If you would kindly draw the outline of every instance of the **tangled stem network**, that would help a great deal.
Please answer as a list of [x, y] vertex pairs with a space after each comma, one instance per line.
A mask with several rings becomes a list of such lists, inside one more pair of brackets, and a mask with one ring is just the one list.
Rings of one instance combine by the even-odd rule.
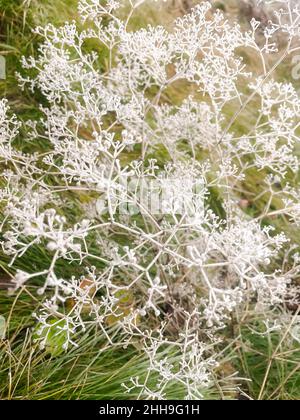
[[[185, 16], [177, 19], [171, 27], [151, 26], [133, 29], [132, 18], [149, 1], [81, 0], [78, 7], [84, 29], [79, 30], [74, 21], [58, 28], [50, 24], [34, 31], [43, 39], [37, 57], [23, 58], [24, 72], [18, 76], [20, 85], [44, 96], [40, 121], [21, 123], [11, 114], [6, 100], [0, 101], [0, 159], [5, 168], [2, 177], [5, 182], [0, 197], [5, 208], [2, 223], [2, 248], [11, 258], [12, 267], [31, 250], [41, 246], [49, 257], [49, 265], [30, 272], [17, 270], [14, 279], [15, 290], [30, 284], [40, 284], [37, 293], [42, 296], [42, 308], [34, 314], [37, 320], [40, 346], [45, 346], [48, 333], [55, 325], [64, 332], [64, 349], [77, 344], [79, 335], [94, 325], [103, 336], [107, 346], [136, 346], [149, 359], [146, 377], [134, 377], [124, 385], [127, 392], [138, 389], [140, 399], [168, 398], [172, 384], [180, 386], [186, 399], [204, 398], [206, 390], [219, 380], [226, 383], [219, 366], [224, 355], [224, 334], [232, 318], [241, 319], [251, 307], [267, 322], [266, 314], [275, 317], [283, 311], [287, 301], [298, 294], [294, 281], [299, 274], [299, 259], [293, 239], [272, 225], [272, 217], [284, 216], [296, 229], [300, 222], [299, 190], [288, 181], [298, 170], [300, 99], [292, 83], [277, 82], [273, 76], [279, 65], [299, 50], [300, 10], [291, 2], [264, 2], [274, 9], [273, 20], [265, 26], [253, 19], [249, 30], [243, 30], [204, 1]], [[265, 205], [252, 216], [248, 211], [248, 203], [240, 197], [251, 173], [259, 178], [259, 187], [253, 195], [252, 203], [264, 196]], [[21, 127], [35, 150], [30, 154], [23, 152], [15, 142]], [[254, 56], [257, 66], [255, 70], [243, 59], [245, 50]], [[74, 268], [74, 275], [68, 277], [62, 268], [64, 262]], [[184, 90], [179, 99], [172, 98], [177, 90]], [[290, 263], [286, 265], [284, 255], [290, 255]]]

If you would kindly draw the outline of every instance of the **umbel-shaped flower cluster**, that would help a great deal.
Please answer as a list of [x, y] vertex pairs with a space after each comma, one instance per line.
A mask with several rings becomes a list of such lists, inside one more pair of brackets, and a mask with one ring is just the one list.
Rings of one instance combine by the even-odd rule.
[[[16, 270], [14, 281], [16, 289], [39, 283], [37, 293], [44, 296], [41, 310], [35, 314], [42, 348], [53, 325], [65, 332], [64, 349], [76, 344], [78, 337], [91, 326], [96, 326], [106, 340], [106, 346], [138, 346], [150, 360], [146, 378], [132, 378], [125, 390], [140, 389], [140, 398], [167, 398], [169, 386], [178, 382], [187, 399], [200, 399], [217, 379], [213, 373], [220, 363], [223, 330], [233, 317], [241, 317], [250, 306], [262, 314], [272, 314], [296, 293], [293, 281], [299, 273], [299, 258], [292, 239], [272, 225], [273, 217], [283, 216], [297, 229], [300, 222], [299, 190], [288, 181], [299, 171], [299, 136], [300, 98], [292, 84], [273, 80], [274, 71], [299, 49], [300, 11], [292, 2], [269, 2], [275, 18], [265, 26], [253, 19], [248, 31], [230, 22], [207, 2], [202, 2], [187, 15], [176, 20], [172, 27], [152, 26], [133, 28], [132, 19], [149, 1], [83, 0], [78, 5], [83, 27], [80, 31], [74, 21], [58, 28], [50, 24], [35, 31], [43, 40], [36, 57], [23, 58], [24, 73], [18, 76], [21, 87], [40, 93], [44, 96], [40, 121], [29, 121], [22, 129], [33, 149], [32, 155], [24, 153], [17, 138], [21, 124], [10, 113], [6, 100], [0, 101], [0, 160], [3, 167], [1, 201], [4, 210], [2, 224], [2, 248], [11, 258], [12, 269], [30, 251], [42, 248], [48, 257], [49, 265], [26, 271]], [[243, 198], [246, 192], [253, 203], [260, 200], [265, 204], [251, 213], [249, 199]], [[255, 191], [246, 190], [250, 176], [260, 179]], [[67, 277], [62, 268], [64, 262], [74, 268], [74, 275]], [[245, 54], [254, 59], [255, 66], [245, 60]], [[287, 264], [284, 255], [291, 255], [291, 263]]]

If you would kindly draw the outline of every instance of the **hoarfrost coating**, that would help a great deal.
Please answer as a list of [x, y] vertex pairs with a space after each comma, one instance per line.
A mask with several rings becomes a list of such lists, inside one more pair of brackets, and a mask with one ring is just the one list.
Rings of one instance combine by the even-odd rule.
[[[299, 51], [299, 10], [287, 1], [265, 28], [254, 19], [246, 32], [204, 1], [187, 15], [176, 20], [172, 28], [149, 26], [134, 30], [130, 27], [132, 16], [144, 2], [83, 0], [79, 4], [79, 11], [87, 29], [79, 30], [74, 21], [57, 28], [50, 24], [35, 31], [44, 39], [37, 57], [23, 58], [24, 72], [18, 76], [21, 87], [41, 92], [49, 105], [40, 107], [40, 122], [26, 122], [27, 141], [37, 147], [32, 154], [21, 153], [15, 142], [22, 124], [11, 113], [6, 99], [0, 102], [0, 157], [5, 169], [2, 175], [5, 185], [1, 191], [1, 201], [5, 207], [2, 225], [2, 248], [11, 258], [11, 267], [32, 249], [42, 247], [49, 257], [49, 265], [34, 271], [17, 271], [14, 280], [15, 289], [24, 288], [35, 280], [39, 282], [38, 295], [47, 295], [35, 317], [38, 323], [38, 342], [45, 347], [50, 330], [64, 331], [64, 350], [78, 343], [80, 334], [92, 326], [97, 326], [105, 338], [107, 346], [138, 346], [148, 359], [148, 374], [143, 378], [133, 377], [124, 387], [127, 393], [138, 388], [141, 398], [168, 398], [169, 387], [175, 382], [182, 385], [186, 399], [201, 399], [217, 379], [215, 374], [222, 359], [222, 332], [233, 315], [240, 314], [251, 304], [259, 314], [272, 311], [298, 293], [292, 281], [299, 275], [299, 258], [294, 251], [295, 245], [285, 233], [276, 231], [269, 221], [274, 217], [283, 216], [296, 226], [300, 224], [299, 190], [286, 181], [287, 174], [299, 171], [299, 159], [297, 155], [300, 108], [299, 96], [293, 84], [274, 81], [273, 72], [285, 59]], [[167, 179], [201, 181], [201, 188], [196, 189], [196, 211], [191, 215], [187, 208], [178, 212], [175, 204], [156, 214], [143, 205], [140, 185], [153, 181], [159, 190]], [[240, 196], [250, 172], [260, 179], [252, 201], [265, 196], [265, 205], [252, 218], [247, 211], [247, 199], [241, 204]], [[242, 57], [241, 50], [251, 51], [258, 64], [254, 72]], [[189, 191], [180, 182], [173, 182], [172, 196], [180, 197]], [[65, 259], [79, 275], [67, 277], [60, 266]], [[137, 189], [124, 187], [124, 178], [136, 179]], [[284, 264], [283, 255], [293, 254], [293, 265]], [[105, 200], [106, 212], [99, 211], [99, 200]], [[136, 211], [122, 213], [123, 206], [131, 205]], [[176, 90], [181, 91], [180, 100], [171, 101]], [[99, 52], [105, 55], [104, 65], [99, 66]], [[237, 128], [240, 121], [247, 121], [242, 131]], [[254, 103], [256, 111], [249, 116], [248, 110]], [[41, 152], [38, 145], [41, 139], [45, 149]], [[86, 47], [92, 39], [93, 50]], [[280, 207], [272, 208], [274, 200]]]

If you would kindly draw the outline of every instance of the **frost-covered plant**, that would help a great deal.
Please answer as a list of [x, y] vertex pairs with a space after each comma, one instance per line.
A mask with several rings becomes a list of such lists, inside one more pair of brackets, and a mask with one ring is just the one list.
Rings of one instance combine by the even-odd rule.
[[[76, 336], [92, 325], [97, 326], [106, 338], [108, 346], [137, 346], [149, 356], [149, 368], [146, 378], [132, 378], [125, 389], [139, 388], [141, 398], [169, 398], [165, 388], [176, 382], [183, 388], [187, 399], [202, 398], [203, 390], [214, 383], [223, 330], [233, 317], [241, 317], [249, 306], [254, 306], [257, 313], [274, 312], [290, 298], [294, 279], [299, 273], [299, 262], [292, 239], [271, 225], [271, 217], [282, 215], [297, 227], [300, 221], [299, 190], [288, 181], [291, 174], [299, 170], [298, 142], [300, 110], [300, 98], [292, 84], [273, 80], [275, 69], [299, 48], [300, 10], [288, 2], [274, 12], [274, 20], [262, 28], [260, 22], [252, 20], [251, 30], [243, 31], [239, 25], [228, 22], [220, 11], [213, 12], [209, 3], [201, 3], [187, 15], [176, 20], [171, 28], [148, 26], [132, 30], [131, 18], [145, 1], [81, 0], [78, 8], [86, 29], [78, 30], [75, 21], [58, 28], [50, 24], [35, 31], [43, 40], [37, 57], [23, 58], [23, 66], [28, 75], [19, 75], [20, 85], [42, 93], [46, 102], [40, 109], [42, 116], [39, 122], [27, 122], [28, 140], [37, 147], [33, 154], [22, 153], [14, 142], [21, 124], [10, 113], [5, 99], [0, 102], [0, 158], [4, 169], [1, 201], [5, 207], [2, 228], [4, 252], [12, 257], [11, 264], [37, 246], [42, 247], [49, 257], [49, 266], [30, 272], [17, 270], [14, 281], [15, 289], [21, 288], [35, 279], [40, 285], [38, 293], [46, 296], [41, 310], [35, 314], [41, 346], [46, 345], [47, 331], [55, 325], [66, 332], [64, 348], [76, 344]], [[246, 200], [240, 200], [247, 181], [253, 172], [260, 180], [252, 202], [264, 197], [265, 207], [251, 218]], [[62, 261], [72, 264], [79, 276], [66, 277], [62, 269]], [[254, 72], [242, 57], [248, 50], [259, 64]], [[294, 254], [293, 263], [288, 265], [283, 255]], [[278, 47], [276, 42], [281, 34], [287, 45]], [[156, 378], [155, 388], [147, 384], [152, 375]], [[37, 146], [43, 140], [43, 151]]]

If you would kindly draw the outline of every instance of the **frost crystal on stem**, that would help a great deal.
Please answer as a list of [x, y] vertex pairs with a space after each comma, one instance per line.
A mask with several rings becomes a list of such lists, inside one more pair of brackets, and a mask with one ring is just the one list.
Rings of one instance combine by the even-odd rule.
[[[214, 10], [208, 2], [202, 2], [187, 15], [176, 20], [172, 27], [150, 26], [132, 30], [131, 18], [146, 1], [81, 0], [78, 8], [86, 29], [80, 31], [74, 21], [57, 28], [50, 24], [35, 31], [43, 38], [37, 57], [23, 58], [24, 72], [18, 76], [21, 87], [40, 92], [48, 105], [41, 108], [42, 117], [38, 124], [29, 121], [26, 126], [27, 137], [37, 148], [32, 154], [24, 154], [16, 141], [21, 124], [11, 115], [5, 100], [0, 101], [0, 159], [5, 167], [2, 177], [5, 185], [0, 196], [4, 210], [2, 224], [2, 248], [11, 258], [11, 267], [15, 267], [19, 259], [40, 248], [46, 253], [49, 264], [34, 271], [34, 265], [27, 271], [17, 270], [14, 281], [15, 289], [22, 288], [34, 282], [39, 284], [38, 294], [46, 296], [41, 311], [35, 314], [39, 327], [40, 345], [45, 346], [50, 327], [56, 324], [65, 334], [64, 350], [76, 343], [78, 335], [92, 325], [99, 327], [109, 346], [138, 346], [150, 360], [146, 378], [133, 378], [124, 385], [128, 392], [138, 388], [141, 398], [167, 398], [169, 386], [178, 382], [187, 399], [204, 398], [205, 391], [216, 379], [223, 331], [230, 321], [252, 305], [258, 313], [273, 311], [287, 301], [294, 279], [299, 273], [299, 261], [295, 256], [292, 268], [281, 262], [283, 253], [294, 252], [292, 239], [272, 226], [272, 218], [282, 216], [300, 225], [299, 189], [289, 184], [288, 177], [299, 170], [299, 133], [300, 99], [294, 85], [274, 80], [273, 74], [283, 61], [298, 50], [300, 10], [287, 1], [266, 26], [253, 19], [248, 30], [228, 21], [222, 12]], [[252, 204], [263, 198], [264, 206], [252, 214], [248, 210], [248, 200], [240, 198], [252, 173], [259, 179], [259, 186], [252, 196]], [[241, 51], [252, 53], [258, 65], [255, 70], [248, 65]], [[38, 140], [43, 140], [43, 151], [38, 148]], [[105, 58], [100, 66], [100, 52]], [[64, 261], [70, 268], [64, 272]]]

